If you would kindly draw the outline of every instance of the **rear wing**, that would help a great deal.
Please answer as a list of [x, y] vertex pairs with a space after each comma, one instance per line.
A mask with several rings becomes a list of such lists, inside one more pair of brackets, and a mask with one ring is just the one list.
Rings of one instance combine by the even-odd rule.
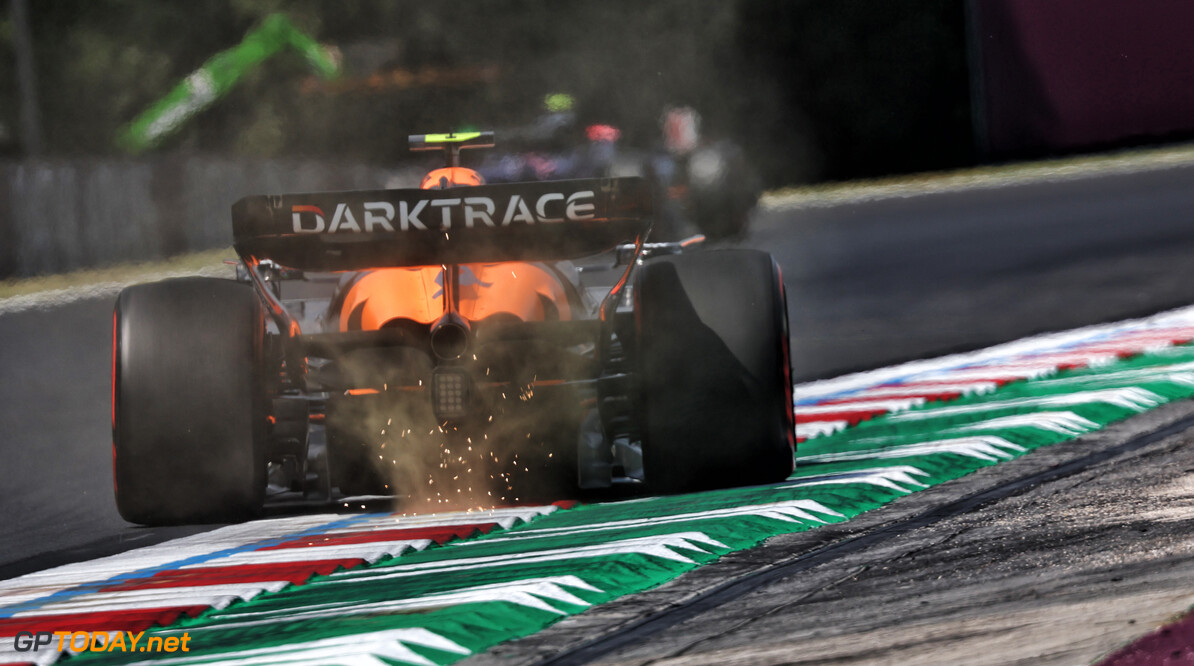
[[235, 248], [240, 256], [272, 260], [281, 265], [315, 271], [335, 271], [436, 264], [567, 259], [599, 253], [643, 234], [651, 225], [652, 199], [649, 184], [640, 177], [523, 183], [434, 190], [407, 189], [248, 196], [235, 203], [232, 209]]
[[408, 138], [410, 150], [415, 151], [444, 150], [447, 156], [449, 166], [456, 167], [460, 165], [459, 151], [466, 149], [491, 148], [495, 145], [493, 132], [489, 131], [477, 132], [438, 134], [410, 135]]

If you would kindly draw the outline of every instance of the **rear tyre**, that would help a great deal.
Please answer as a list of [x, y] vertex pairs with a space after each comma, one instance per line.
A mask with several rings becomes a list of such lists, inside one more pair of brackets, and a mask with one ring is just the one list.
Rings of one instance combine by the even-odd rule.
[[787, 314], [779, 268], [768, 253], [749, 250], [719, 250], [649, 259], [638, 272], [634, 289], [637, 330], [636, 356], [644, 469], [647, 485], [656, 493], [672, 493], [778, 482], [790, 476], [794, 465], [794, 426], [789, 363]]
[[113, 403], [113, 458], [117, 506], [122, 517], [131, 522], [152, 525], [240, 521], [258, 515], [263, 505], [266, 474], [264, 445], [267, 413], [263, 384], [264, 319], [261, 304], [250, 286], [232, 281], [206, 278], [184, 278], [128, 287], [119, 295], [114, 312]]

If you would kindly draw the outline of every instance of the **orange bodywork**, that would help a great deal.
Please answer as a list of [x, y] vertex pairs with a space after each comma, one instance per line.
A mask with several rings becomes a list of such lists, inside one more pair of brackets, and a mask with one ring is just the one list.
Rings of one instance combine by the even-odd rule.
[[[523, 321], [564, 320], [572, 318], [571, 305], [559, 277], [541, 264], [522, 262], [468, 264], [461, 267], [458, 313], [470, 322], [478, 322], [496, 315], [509, 315]], [[404, 320], [430, 325], [444, 315], [443, 282], [446, 272], [440, 265], [408, 268], [380, 269], [366, 273], [352, 285], [345, 297], [340, 314], [340, 330], [377, 330], [392, 322]]]
[[[478, 322], [498, 314], [524, 321], [563, 320], [572, 319], [571, 305], [559, 277], [542, 264], [522, 262], [468, 264], [461, 266], [457, 313], [470, 322]], [[363, 273], [352, 285], [344, 298], [340, 314], [340, 330], [378, 330], [391, 323], [406, 320], [429, 326], [445, 314], [443, 285], [447, 272], [442, 265], [404, 268], [379, 269]], [[422, 181], [421, 189], [483, 185], [485, 180], [471, 168], [448, 167], [431, 171]]]
[[420, 185], [420, 189], [446, 189], [450, 187], [477, 186], [486, 184], [483, 177], [473, 169], [461, 167], [446, 167], [433, 170], [424, 177]]

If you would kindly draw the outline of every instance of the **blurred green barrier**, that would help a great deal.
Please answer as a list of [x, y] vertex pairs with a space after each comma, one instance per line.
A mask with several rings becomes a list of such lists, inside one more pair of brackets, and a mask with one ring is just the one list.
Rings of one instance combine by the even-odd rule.
[[184, 123], [225, 95], [250, 71], [288, 47], [302, 54], [310, 66], [319, 76], [329, 79], [339, 75], [339, 64], [334, 53], [295, 27], [282, 14], [271, 14], [257, 27], [248, 32], [240, 44], [217, 54], [175, 87], [171, 92], [151, 106], [123, 129], [117, 139], [117, 145], [131, 153], [140, 153], [154, 147], [163, 139], [179, 129]]

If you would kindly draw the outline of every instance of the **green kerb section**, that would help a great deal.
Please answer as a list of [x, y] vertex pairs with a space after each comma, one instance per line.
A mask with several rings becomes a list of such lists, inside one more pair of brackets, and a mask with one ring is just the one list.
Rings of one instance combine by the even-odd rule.
[[[1091, 369], [1063, 372], [1045, 379], [1007, 385], [993, 393], [930, 405], [868, 421], [835, 435], [817, 438], [801, 444], [797, 473], [787, 482], [769, 486], [587, 505], [556, 512], [510, 529], [389, 559], [372, 566], [341, 572], [182, 621], [150, 634], [191, 634], [191, 653], [155, 656], [163, 663], [266, 662], [318, 657], [321, 662], [448, 664], [502, 642], [533, 633], [569, 615], [627, 594], [653, 588], [733, 551], [750, 548], [775, 535], [798, 532], [849, 519], [909, 493], [1024, 454], [1039, 447], [1067, 441], [1168, 402], [1194, 396], [1194, 348], [1184, 346]], [[145, 655], [83, 654], [71, 663], [126, 663]], [[428, 641], [420, 629], [447, 643]]]

